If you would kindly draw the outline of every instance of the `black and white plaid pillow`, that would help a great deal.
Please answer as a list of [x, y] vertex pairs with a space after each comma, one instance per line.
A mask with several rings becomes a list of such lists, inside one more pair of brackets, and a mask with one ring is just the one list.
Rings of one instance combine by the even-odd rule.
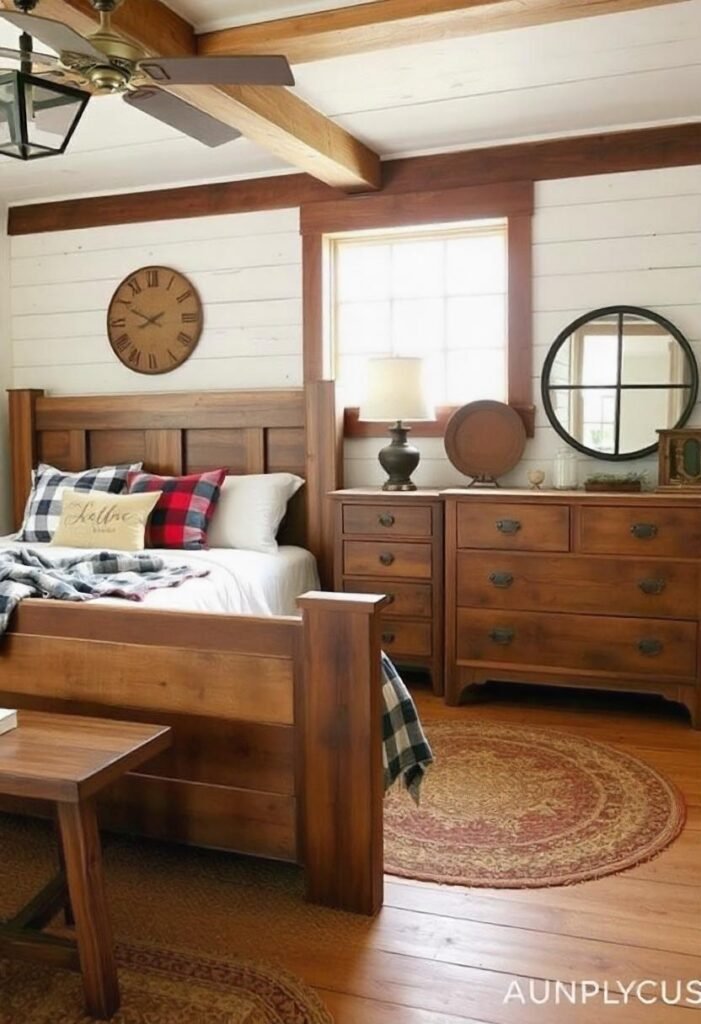
[[126, 465], [101, 467], [77, 473], [67, 473], [45, 464], [40, 464], [33, 472], [32, 489], [26, 505], [24, 519], [19, 538], [20, 542], [45, 543], [51, 542], [60, 517], [63, 493], [66, 489], [120, 494], [126, 492], [128, 472], [141, 470], [142, 463]]

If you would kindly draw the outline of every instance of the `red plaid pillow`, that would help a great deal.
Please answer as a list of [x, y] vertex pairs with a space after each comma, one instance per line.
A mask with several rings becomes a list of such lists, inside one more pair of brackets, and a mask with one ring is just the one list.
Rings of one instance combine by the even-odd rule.
[[207, 530], [220, 494], [220, 489], [226, 474], [226, 468], [208, 472], [179, 477], [164, 477], [142, 472], [130, 472], [128, 476], [129, 493], [163, 491], [162, 495], [150, 517], [147, 533], [147, 546], [154, 548], [176, 548], [194, 550], [206, 548]]

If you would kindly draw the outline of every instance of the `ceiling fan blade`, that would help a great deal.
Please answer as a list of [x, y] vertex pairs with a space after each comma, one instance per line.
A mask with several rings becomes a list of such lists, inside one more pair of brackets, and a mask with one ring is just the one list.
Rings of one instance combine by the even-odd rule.
[[136, 92], [124, 94], [125, 102], [207, 146], [214, 148], [239, 138], [240, 132], [175, 96], [159, 89], [142, 88]]
[[[59, 58], [55, 56], [47, 54], [33, 52], [28, 56], [33, 64], [45, 66], [56, 66], [60, 64]], [[23, 56], [19, 50], [4, 47], [0, 47], [0, 58], [5, 58], [20, 62]]]
[[2, 10], [0, 14], [1, 19], [11, 24], [20, 31], [28, 33], [32, 37], [40, 40], [43, 44], [60, 53], [67, 52], [83, 54], [103, 63], [108, 63], [108, 59], [86, 39], [68, 26], [58, 21], [18, 12]]
[[267, 85], [294, 85], [294, 78], [289, 64], [285, 56], [214, 56], [210, 57], [154, 57], [141, 61], [139, 67], [160, 84]]

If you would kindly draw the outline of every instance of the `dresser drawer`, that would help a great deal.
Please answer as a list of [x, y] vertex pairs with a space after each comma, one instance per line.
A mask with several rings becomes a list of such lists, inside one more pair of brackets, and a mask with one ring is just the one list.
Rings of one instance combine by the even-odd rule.
[[344, 592], [367, 593], [385, 593], [390, 599], [391, 603], [385, 607], [383, 614], [399, 617], [424, 618], [432, 618], [432, 588], [430, 584], [420, 584], [402, 583], [386, 580], [343, 580]]
[[543, 667], [576, 670], [582, 673], [693, 678], [696, 672], [696, 624], [667, 620], [575, 615], [518, 611], [501, 612], [492, 610], [460, 609], [457, 616], [457, 654], [460, 662], [485, 662], [529, 669]]
[[500, 549], [565, 552], [569, 550], [569, 508], [564, 505], [552, 505], [510, 504], [499, 502], [472, 501], [457, 504], [457, 540], [459, 548]]
[[429, 623], [410, 622], [388, 618], [383, 620], [382, 627], [381, 641], [383, 650], [390, 656], [400, 656], [429, 657], [432, 653], [432, 627]]
[[661, 556], [694, 558], [701, 556], [701, 508], [691, 508], [653, 507], [642, 504], [635, 506], [610, 507], [588, 506], [579, 510], [578, 550], [584, 553], [603, 554], [631, 554], [643, 556]]
[[387, 536], [395, 535], [422, 538], [429, 538], [432, 534], [432, 508], [426, 507], [376, 504], [378, 505], [367, 505], [343, 504], [343, 530], [345, 534], [357, 534]]
[[546, 557], [521, 553], [460, 551], [457, 556], [457, 605], [465, 607], [592, 613], [696, 620], [699, 612], [699, 579], [701, 568], [697, 563], [638, 559], [576, 557], [570, 555]]
[[412, 543], [397, 543], [389, 539], [386, 543], [363, 541], [345, 541], [343, 545], [343, 558], [344, 574], [349, 575], [388, 578], [405, 577], [423, 579], [430, 579], [432, 575], [432, 544]]

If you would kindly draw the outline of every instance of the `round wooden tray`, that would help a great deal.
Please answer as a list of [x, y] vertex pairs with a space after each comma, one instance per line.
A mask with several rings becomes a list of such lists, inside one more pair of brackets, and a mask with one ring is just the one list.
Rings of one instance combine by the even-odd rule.
[[462, 473], [479, 480], [490, 481], [508, 472], [518, 464], [524, 452], [526, 441], [526, 432], [521, 416], [506, 404], [491, 400], [471, 402], [457, 410], [449, 420], [446, 430], [444, 442], [447, 455], [452, 464]]

